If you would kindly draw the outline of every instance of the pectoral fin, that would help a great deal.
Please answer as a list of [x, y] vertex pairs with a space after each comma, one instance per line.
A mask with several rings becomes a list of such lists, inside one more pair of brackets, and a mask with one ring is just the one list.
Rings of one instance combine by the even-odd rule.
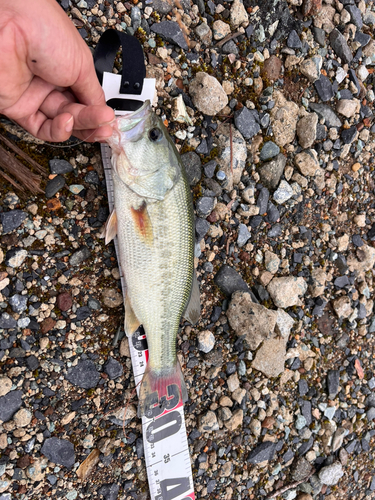
[[153, 241], [153, 233], [151, 221], [148, 212], [146, 202], [143, 202], [141, 206], [137, 209], [132, 207], [131, 210], [132, 217], [134, 222], [135, 228], [141, 240], [146, 244], [151, 245]]
[[126, 294], [125, 305], [125, 322], [124, 326], [126, 335], [129, 337], [139, 328], [140, 324], [139, 320], [137, 318], [134, 313], [129, 300], [128, 296]]
[[101, 233], [101, 237], [105, 237], [105, 244], [108, 244], [111, 240], [115, 238], [117, 234], [117, 217], [115, 209], [113, 209], [104, 226], [104, 228], [102, 232]]
[[199, 285], [197, 279], [196, 273], [194, 270], [192, 287], [190, 299], [187, 307], [183, 315], [185, 319], [194, 325], [198, 322], [200, 315], [200, 311], [201, 307], [200, 302], [200, 298]]

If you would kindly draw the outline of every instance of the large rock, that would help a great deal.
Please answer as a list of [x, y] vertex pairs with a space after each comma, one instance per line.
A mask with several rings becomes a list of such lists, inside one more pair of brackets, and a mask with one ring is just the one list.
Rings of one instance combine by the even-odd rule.
[[280, 152], [274, 159], [262, 165], [259, 170], [259, 174], [261, 179], [262, 184], [269, 189], [276, 189], [278, 185], [284, 170], [286, 164], [286, 160], [285, 156]]
[[230, 125], [228, 124], [220, 127], [220, 129], [217, 135], [217, 142], [219, 153], [216, 159], [220, 169], [225, 172], [227, 182], [225, 187], [228, 191], [232, 191], [233, 185], [237, 185], [240, 181], [241, 177], [246, 165], [247, 152], [246, 143], [240, 132], [232, 127], [232, 142], [230, 139]]
[[0, 421], [5, 422], [11, 419], [16, 411], [21, 407], [22, 403], [22, 391], [12, 391], [0, 397]]
[[356, 249], [356, 253], [357, 259], [352, 256], [349, 257], [347, 262], [350, 270], [352, 272], [356, 271], [358, 275], [368, 271], [374, 267], [375, 261], [375, 249], [367, 245], [363, 245], [362, 247]]
[[273, 278], [269, 284], [267, 289], [273, 301], [277, 307], [285, 308], [301, 304], [299, 297], [304, 295], [307, 290], [307, 284], [304, 278], [300, 277], [289, 276], [287, 277]]
[[320, 167], [316, 151], [311, 149], [310, 149], [297, 154], [294, 159], [295, 163], [302, 175], [314, 177], [320, 169]]
[[308, 59], [305, 59], [300, 65], [300, 72], [312, 83], [319, 79], [321, 74], [320, 71], [322, 67], [322, 63], [323, 61], [322, 56], [318, 55]]
[[271, 123], [275, 141], [278, 146], [282, 147], [293, 142], [295, 136], [299, 110], [298, 105], [291, 101], [287, 101], [283, 94], [277, 90], [273, 95], [275, 105], [271, 112]]
[[310, 103], [309, 106], [312, 110], [318, 114], [319, 118], [324, 118], [325, 124], [328, 128], [334, 127], [338, 128], [342, 126], [342, 122], [341, 121], [334, 112], [330, 106], [322, 103]]
[[332, 48], [337, 56], [341, 58], [343, 64], [350, 64], [353, 58], [352, 52], [351, 51], [344, 36], [337, 29], [333, 29], [330, 35], [330, 43]]
[[316, 113], [310, 113], [300, 119], [297, 124], [297, 134], [299, 143], [303, 149], [310, 148], [314, 143], [316, 139], [317, 132], [318, 116]]
[[248, 15], [245, 8], [243, 4], [240, 0], [234, 0], [234, 1], [230, 10], [230, 20], [233, 27], [237, 28], [242, 25], [246, 26], [248, 23]]
[[159, 35], [166, 40], [177, 45], [183, 49], [188, 51], [188, 45], [184, 35], [178, 23], [174, 21], [170, 21], [166, 20], [168, 21], [163, 21], [159, 23], [156, 23], [151, 26], [151, 31]]
[[278, 309], [277, 314], [277, 319], [274, 332], [270, 338], [265, 340], [257, 352], [254, 360], [252, 363], [252, 367], [266, 375], [269, 378], [276, 377], [284, 372], [284, 367], [286, 359], [286, 347], [291, 329], [293, 325], [294, 321], [286, 312], [281, 309]]
[[271, 55], [267, 60], [265, 60], [264, 64], [261, 70], [261, 75], [266, 78], [272, 81], [276, 80], [280, 77], [282, 65], [282, 60], [275, 55]]
[[46, 439], [40, 451], [52, 462], [59, 465], [62, 465], [69, 468], [75, 463], [75, 456], [74, 447], [72, 443], [64, 439], [60, 439], [56, 437], [53, 437]]
[[277, 312], [266, 308], [252, 301], [249, 293], [240, 291], [234, 293], [227, 312], [228, 319], [231, 326], [238, 336], [245, 336], [247, 342], [251, 350], [255, 350], [260, 345], [262, 341], [272, 336], [277, 320]]
[[360, 108], [361, 105], [359, 100], [355, 99], [342, 99], [338, 101], [336, 108], [337, 112], [341, 114], [347, 118], [352, 118], [355, 114], [359, 112]]
[[223, 88], [217, 79], [203, 72], [198, 72], [195, 78], [190, 84], [189, 91], [194, 104], [200, 112], [206, 115], [213, 116], [220, 112], [228, 103], [228, 98]]

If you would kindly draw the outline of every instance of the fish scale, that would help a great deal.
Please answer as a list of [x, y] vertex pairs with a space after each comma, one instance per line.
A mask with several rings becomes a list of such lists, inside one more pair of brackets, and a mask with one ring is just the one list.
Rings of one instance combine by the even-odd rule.
[[[192, 210], [186, 211], [186, 207], [189, 200], [185, 193], [184, 178], [166, 196], [162, 206], [158, 203], [150, 203], [147, 207], [155, 239], [151, 247], [146, 243], [142, 242], [136, 232], [130, 213], [130, 208], [136, 202], [138, 197], [124, 185], [115, 182], [114, 187], [115, 204], [118, 215], [118, 236], [120, 252], [120, 259], [126, 279], [127, 285], [133, 292], [131, 304], [136, 316], [141, 317], [147, 336], [150, 352], [150, 361], [157, 368], [161, 369], [166, 362], [171, 363], [176, 356], [175, 347], [175, 339], [181, 317], [189, 297], [193, 270], [193, 248], [192, 231], [181, 231], [181, 227], [192, 227]], [[185, 264], [191, 260], [190, 266]]]

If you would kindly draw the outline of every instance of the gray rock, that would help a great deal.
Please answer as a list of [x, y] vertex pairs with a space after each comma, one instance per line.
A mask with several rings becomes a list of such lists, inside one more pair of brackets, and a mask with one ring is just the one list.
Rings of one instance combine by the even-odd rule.
[[151, 31], [159, 35], [166, 40], [177, 45], [186, 51], [189, 48], [182, 31], [180, 27], [177, 22], [171, 21], [161, 21], [163, 22], [153, 24], [151, 27]]
[[68, 161], [61, 159], [51, 159], [53, 160], [49, 160], [49, 164], [50, 170], [52, 174], [66, 174], [73, 171], [73, 167]]
[[195, 222], [195, 230], [197, 238], [197, 241], [200, 242], [207, 233], [210, 228], [210, 224], [206, 219], [198, 217]]
[[72, 367], [67, 371], [66, 378], [69, 382], [76, 386], [86, 389], [94, 388], [99, 383], [100, 375], [96, 368], [95, 364], [90, 360], [80, 360], [76, 366]]
[[227, 265], [223, 265], [215, 276], [214, 281], [215, 283], [224, 294], [230, 296], [235, 292], [241, 290], [250, 293], [252, 300], [257, 303], [258, 302], [256, 298], [249, 288], [245, 281], [241, 277], [233, 268]]
[[329, 128], [334, 127], [338, 128], [342, 126], [342, 122], [341, 121], [331, 108], [331, 107], [325, 104], [317, 103], [309, 103], [309, 107], [318, 114], [319, 118], [325, 118], [325, 125]]
[[78, 250], [70, 257], [69, 261], [70, 265], [78, 265], [87, 259], [91, 257], [91, 253], [87, 246], [83, 246]]
[[84, 181], [85, 179], [85, 182], [96, 185], [99, 185], [100, 181], [99, 176], [97, 172], [93, 170], [93, 171], [88, 172], [85, 176]]
[[3, 329], [11, 329], [16, 328], [17, 324], [16, 320], [6, 312], [4, 312], [0, 317], [0, 328]]
[[12, 391], [0, 397], [0, 421], [6, 422], [10, 420], [17, 411], [18, 411], [22, 404], [22, 391]]
[[296, 458], [292, 465], [291, 470], [291, 476], [294, 482], [295, 481], [301, 481], [305, 478], [309, 476], [311, 472], [313, 467], [305, 458], [300, 456]]
[[72, 443], [64, 439], [60, 439], [55, 437], [52, 437], [45, 440], [41, 449], [41, 452], [52, 462], [59, 465], [62, 465], [69, 468], [72, 467], [75, 462], [75, 456], [74, 447]]
[[260, 126], [258, 122], [258, 112], [255, 110], [250, 110], [244, 107], [234, 113], [234, 119], [235, 125], [244, 138], [249, 139], [255, 136], [260, 130]]
[[294, 192], [292, 187], [286, 181], [282, 180], [278, 188], [275, 192], [273, 196], [274, 200], [279, 204], [283, 204], [284, 203], [294, 195]]
[[27, 214], [20, 210], [12, 210], [12, 211], [0, 213], [0, 217], [1, 223], [3, 227], [3, 234], [9, 233], [20, 226], [27, 216]]
[[289, 34], [287, 41], [287, 45], [289, 48], [296, 49], [302, 48], [302, 43], [296, 31], [294, 30], [292, 30]]
[[153, 0], [152, 3], [152, 5], [155, 11], [162, 14], [167, 14], [173, 9], [173, 5], [167, 0]]
[[26, 357], [26, 362], [27, 366], [30, 371], [35, 371], [40, 365], [38, 359], [33, 355]]
[[264, 215], [267, 211], [268, 204], [269, 200], [269, 190], [266, 188], [262, 188], [258, 196], [257, 201], [257, 205], [259, 209], [259, 213], [260, 215]]
[[223, 45], [222, 50], [224, 54], [230, 54], [232, 53], [237, 55], [239, 51], [237, 46], [233, 40], [231, 40], [229, 41]]
[[319, 79], [314, 82], [314, 85], [319, 97], [321, 101], [325, 102], [330, 100], [334, 96], [333, 87], [329, 79], [329, 78], [322, 74], [321, 74]]
[[239, 224], [237, 241], [237, 245], [240, 247], [243, 247], [250, 238], [251, 236], [251, 234], [248, 228], [245, 224]]
[[247, 458], [247, 461], [252, 464], [256, 464], [260, 463], [264, 461], [270, 461], [273, 459], [276, 449], [277, 443], [266, 441], [257, 446], [254, 450], [250, 452]]
[[337, 484], [340, 479], [344, 474], [341, 463], [336, 462], [332, 464], [324, 467], [320, 471], [318, 475], [321, 482], [326, 485], [331, 486]]
[[357, 6], [353, 5], [345, 5], [345, 9], [350, 13], [352, 23], [359, 29], [361, 29], [363, 25], [362, 16], [361, 17], [361, 12]]
[[105, 500], [115, 500], [117, 499], [120, 487], [118, 484], [114, 483], [110, 484], [103, 485], [98, 491], [98, 494], [103, 496]]
[[214, 198], [205, 196], [199, 198], [196, 203], [196, 210], [198, 215], [202, 217], [206, 217], [207, 216], [211, 213], [214, 208]]
[[64, 187], [66, 183], [65, 179], [61, 175], [57, 175], [57, 176], [47, 182], [45, 193], [46, 197], [49, 198], [53, 197], [58, 191]]
[[209, 152], [208, 145], [206, 139], [203, 139], [196, 149], [196, 151], [198, 154], [207, 155]]
[[266, 163], [260, 167], [259, 172], [262, 184], [269, 189], [276, 189], [284, 170], [286, 164], [286, 160], [285, 156], [281, 153], [279, 153], [276, 158]]
[[335, 28], [330, 34], [330, 43], [332, 48], [338, 57], [340, 57], [343, 63], [351, 64], [349, 63], [353, 60], [353, 56], [344, 36]]
[[115, 359], [109, 356], [108, 360], [104, 366], [104, 370], [108, 375], [111, 380], [115, 379], [122, 376], [123, 372], [123, 368], [122, 364]]
[[27, 295], [22, 295], [16, 294], [9, 298], [9, 304], [11, 305], [12, 309], [15, 313], [21, 313], [27, 309], [27, 305], [28, 297]]
[[202, 173], [201, 168], [201, 161], [199, 157], [195, 152], [191, 151], [181, 155], [181, 159], [185, 169], [188, 181], [190, 186], [194, 186], [200, 181]]
[[[211, 178], [214, 176], [217, 164], [218, 163], [214, 160], [212, 160], [210, 161], [204, 165], [204, 170], [206, 177]], [[184, 156], [183, 154], [182, 156]]]
[[271, 159], [278, 155], [280, 153], [280, 149], [273, 141], [269, 141], [264, 144], [260, 153], [260, 160], [262, 161], [266, 161]]
[[369, 421], [371, 421], [375, 419], [375, 407], [371, 407], [371, 408], [367, 410], [366, 415]]
[[131, 10], [131, 16], [132, 26], [136, 31], [141, 25], [141, 12], [138, 6], [133, 6]]

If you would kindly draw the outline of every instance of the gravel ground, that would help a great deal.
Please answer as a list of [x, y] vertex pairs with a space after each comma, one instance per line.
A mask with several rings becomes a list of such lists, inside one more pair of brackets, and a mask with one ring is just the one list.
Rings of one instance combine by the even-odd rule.
[[[157, 111], [167, 123], [187, 170], [196, 208], [196, 262], [201, 291], [202, 317], [196, 328], [184, 323], [177, 343], [190, 396], [185, 411], [197, 498], [250, 499], [282, 498], [290, 500], [375, 498], [375, 370], [375, 317], [373, 303], [375, 251], [374, 146], [373, 110], [375, 74], [374, 3], [362, 0], [264, 0], [258, 7], [253, 1], [183, 0], [176, 9], [166, 0], [128, 3], [60, 0], [84, 39], [93, 47], [107, 26], [138, 36], [147, 56], [147, 73], [157, 79]], [[122, 329], [123, 305], [114, 246], [105, 246], [99, 234], [109, 212], [99, 146], [86, 144], [62, 150], [34, 143], [3, 120], [11, 138], [51, 170], [44, 186], [46, 196], [26, 197], [3, 183], [0, 210], [0, 500], [53, 498], [128, 499], [147, 500], [149, 495], [128, 345]]]

